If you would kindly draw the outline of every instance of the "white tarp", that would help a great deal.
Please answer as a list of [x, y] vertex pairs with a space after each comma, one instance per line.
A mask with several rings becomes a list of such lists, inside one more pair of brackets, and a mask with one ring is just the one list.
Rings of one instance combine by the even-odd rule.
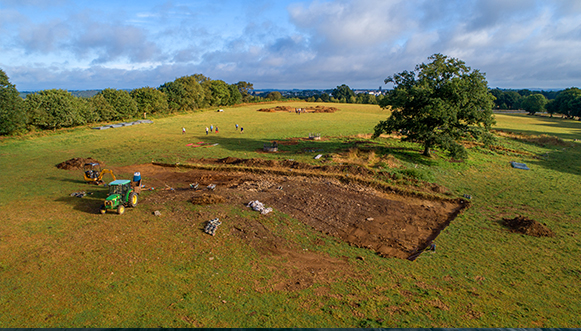
[[264, 215], [269, 213], [273, 211], [274, 210], [270, 207], [266, 208], [263, 203], [262, 203], [257, 200], [255, 201], [250, 201], [247, 205], [247, 207], [249, 207], [256, 211], [262, 212], [260, 213]]

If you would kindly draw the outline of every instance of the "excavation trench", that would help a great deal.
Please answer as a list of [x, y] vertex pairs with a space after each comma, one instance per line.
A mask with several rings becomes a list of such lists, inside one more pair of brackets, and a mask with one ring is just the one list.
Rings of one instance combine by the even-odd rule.
[[[217, 202], [242, 206], [251, 201], [257, 200], [279, 212], [289, 215], [323, 233], [340, 239], [354, 246], [370, 249], [385, 257], [394, 257], [414, 260], [468, 204], [467, 200], [446, 198], [441, 196], [395, 188], [388, 185], [379, 185], [374, 181], [341, 174], [334, 176], [329, 174], [301, 173], [295, 169], [271, 168], [225, 168], [217, 160], [212, 164], [196, 166], [143, 164], [119, 168], [119, 172], [129, 172], [140, 171], [146, 185], [157, 188], [144, 199], [151, 205], [162, 204], [168, 200], [195, 201], [206, 200], [209, 195], [217, 195]], [[240, 232], [245, 225], [241, 224], [231, 230]], [[191, 183], [198, 183], [198, 190], [191, 189]], [[215, 189], [209, 191], [206, 187], [211, 184], [216, 185]], [[260, 216], [268, 219], [273, 214]], [[267, 250], [276, 251], [274, 246]]]

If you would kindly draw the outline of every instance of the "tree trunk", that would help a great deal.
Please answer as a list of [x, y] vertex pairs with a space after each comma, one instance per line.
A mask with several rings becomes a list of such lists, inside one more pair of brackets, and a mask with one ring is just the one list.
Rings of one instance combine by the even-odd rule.
[[427, 157], [431, 157], [430, 146], [426, 144], [424, 150], [423, 155]]

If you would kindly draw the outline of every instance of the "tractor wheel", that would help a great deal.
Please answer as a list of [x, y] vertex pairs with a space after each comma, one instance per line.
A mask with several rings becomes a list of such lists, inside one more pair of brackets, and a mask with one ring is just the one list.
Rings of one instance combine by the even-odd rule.
[[106, 212], [105, 206], [103, 204], [100, 209], [100, 213], [103, 214], [107, 213]]
[[137, 205], [138, 201], [138, 194], [134, 192], [132, 192], [129, 194], [128, 203], [130, 207], [135, 207]]
[[125, 208], [124, 206], [120, 204], [117, 209], [117, 213], [120, 215], [121, 215], [125, 212]]

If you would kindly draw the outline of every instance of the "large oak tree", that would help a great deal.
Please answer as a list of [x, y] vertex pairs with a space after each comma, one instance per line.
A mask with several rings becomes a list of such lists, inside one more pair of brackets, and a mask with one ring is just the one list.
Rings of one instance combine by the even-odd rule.
[[413, 71], [403, 71], [385, 79], [385, 83], [393, 83], [394, 87], [379, 104], [383, 108], [390, 108], [392, 112], [388, 119], [377, 124], [374, 130], [374, 139], [383, 133], [400, 132], [404, 140], [422, 143], [424, 148], [424, 155], [429, 156], [431, 148], [438, 146], [448, 151], [453, 158], [466, 158], [466, 152], [464, 148], [458, 141], [467, 136], [479, 137], [488, 132], [493, 122], [492, 110], [494, 97], [490, 94], [484, 74], [465, 65], [463, 61], [440, 54], [434, 54], [428, 58], [432, 62], [419, 64]]

